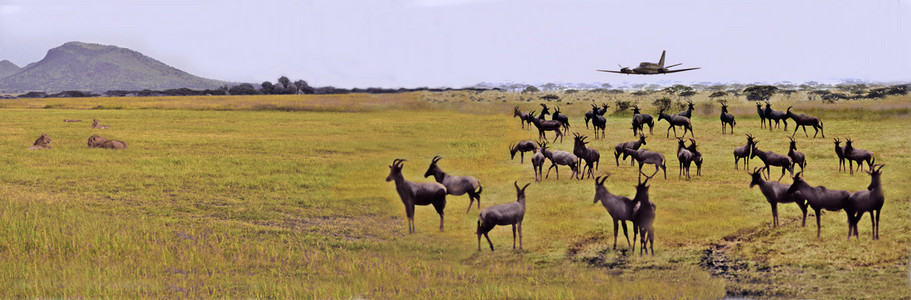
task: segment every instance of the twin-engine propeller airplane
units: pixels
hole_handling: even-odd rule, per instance
[[[665,74],[700,69],[700,67],[674,70],[669,70],[669,68],[683,64],[676,64],[665,67],[664,65],[665,59],[665,51],[662,51],[662,55],[658,64],[647,62],[641,62],[638,67],[631,69],[627,67],[621,67],[620,71],[606,70],[597,70],[597,71],[614,73],[623,74],[644,75]]]

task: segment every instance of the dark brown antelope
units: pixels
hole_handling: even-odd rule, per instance
[[[884,195],[882,187],[881,178],[882,171],[881,170],[884,165],[874,165],[867,173],[871,175],[871,182],[867,189],[856,192],[851,195],[849,199],[851,210],[856,213],[852,221],[854,233],[855,236],[858,236],[858,232],[857,225],[864,213],[869,212],[871,220],[871,231],[872,239],[879,240],[879,234],[880,212],[884,203]]]
[[[405,159],[395,159],[392,165],[389,165],[390,171],[389,175],[385,179],[387,182],[394,181],[398,193],[405,207],[409,225],[409,233],[415,233],[414,218],[414,205],[432,205],[440,216],[440,231],[444,231],[444,212],[447,192],[445,186],[439,183],[435,182],[422,183],[405,180],[401,172]]]
[[[666,179],[666,170],[665,159],[663,154],[642,149],[634,150],[627,148],[623,151],[630,156],[639,163],[639,167],[640,179],[642,174],[642,168],[644,164],[651,164],[655,165],[656,169],[654,173],[650,176],[654,176],[659,170],[659,168],[663,171],[664,175],[664,179]]]
[[[664,113],[664,110],[660,110],[658,120],[659,122],[663,119],[667,121],[670,125],[667,131],[666,138],[669,138],[669,133],[673,127],[675,134],[675,139],[677,136],[676,131],[676,127],[680,126],[684,128],[684,134],[680,137],[685,137],[688,130],[694,138],[695,138],[690,119],[682,116],[674,115],[668,115]]]
[[[841,140],[837,138],[833,139],[835,146],[835,152],[837,156],[839,159],[839,172],[841,172],[845,167],[845,165],[844,146],[840,146]]]
[[[805,155],[801,152],[797,151],[796,142],[793,137],[789,137],[790,140],[789,145],[789,150],[788,155],[792,160],[795,165],[799,165],[801,167],[801,171],[803,171],[806,165]]]
[[[524,163],[524,152],[530,152],[534,153],[537,149],[535,142],[529,141],[521,141],[516,144],[509,147],[512,160],[517,152],[521,153],[520,154],[520,163]]]
[[[751,158],[758,157],[764,163],[767,174],[767,179],[770,174],[769,166],[782,167],[782,173],[780,177],[777,181],[779,181],[784,177],[785,171],[789,171],[792,177],[794,173],[793,168],[793,163],[790,157],[778,154],[771,151],[765,151],[759,150],[756,145],[759,143],[754,143],[751,152]]]
[[[762,104],[758,102],[756,102],[757,113],[761,121],[761,128],[765,128],[766,116],[765,111],[762,107]]]
[[[800,114],[800,115],[794,113],[790,111],[791,107],[789,106],[786,113],[786,117],[791,118],[796,123],[794,132],[792,133],[792,137],[795,135],[798,128],[802,127],[805,133],[805,136],[808,137],[806,130],[806,126],[812,126],[816,132],[814,134],[814,138],[816,138],[817,134],[822,133],[822,138],[825,138],[823,128],[823,124],[821,120],[817,117]]]
[[[591,104],[592,108],[592,110],[586,112],[584,117],[586,126],[586,128],[589,128],[588,122],[596,115],[598,115],[603,116],[606,112],[609,105],[607,104],[602,103],[602,108],[599,109],[595,104]]]
[[[695,160],[695,154],[689,151],[685,146],[685,142],[682,138],[678,138],[678,145],[677,156],[679,164],[678,165],[678,178],[685,174],[686,178],[690,180],[690,173],[689,171],[691,163]]]
[[[494,248],[488,234],[497,225],[503,226],[508,225],[512,225],[514,240],[513,249],[516,249],[516,232],[518,228],[519,249],[522,250],[522,224],[526,208],[525,204],[526,200],[525,189],[531,184],[529,183],[520,189],[516,181],[514,183],[517,194],[517,201],[509,203],[492,206],[484,209],[479,213],[479,219],[476,232],[478,239],[478,251],[481,251],[481,235],[484,235],[488,242],[492,252]]]
[[[769,126],[770,132],[772,129],[772,121],[775,121],[775,128],[778,128],[782,120],[784,124],[784,131],[787,131],[787,125],[788,127],[787,118],[787,112],[779,111],[772,109],[770,103],[766,100],[765,117],[769,122]]]
[[[588,138],[575,132],[573,154],[585,162],[585,166],[580,168],[582,173],[581,179],[584,179],[587,173],[589,177],[594,177],[593,173],[600,163],[600,154],[598,150],[585,146],[589,143],[584,139]],[[586,167],[588,171],[586,173]]]
[[[744,168],[746,171],[749,167],[749,163],[751,155],[751,151],[755,143],[755,139],[751,134],[747,134],[747,142],[744,146],[740,147],[734,149],[735,166],[735,170],[738,169],[738,163],[741,158],[744,159]]]
[[[640,133],[638,140],[627,142],[620,143],[615,146],[615,151],[614,153],[617,166],[619,166],[619,158],[622,154],[624,161],[629,155],[625,153],[624,149],[638,150],[642,145],[646,145],[646,137]],[[635,160],[631,160],[631,165],[635,164]]]
[[[604,183],[610,175],[610,173],[603,177],[596,177],[595,184],[595,189],[594,204],[600,201],[612,219],[613,226],[614,240],[613,249],[616,249],[618,230],[618,221],[622,225],[623,231],[628,243],[629,248],[633,248],[628,235],[626,221],[633,221],[633,211],[635,204],[629,197],[611,194],[604,185]],[[634,226],[634,232],[638,229]]]
[[[646,176],[646,180],[642,182],[640,176],[640,181],[636,188],[636,194],[633,200],[634,204],[633,213],[633,217],[634,229],[638,229],[641,238],[640,257],[644,249],[647,253],[646,245],[651,245],[651,253],[654,257],[654,228],[653,224],[656,216],[656,207],[655,203],[651,201],[648,194],[649,190],[647,183],[652,177]],[[636,230],[634,230],[634,242],[636,238]]]
[[[872,152],[865,150],[857,149],[853,147],[853,141],[849,138],[846,139],[846,144],[844,148],[844,156],[848,163],[848,168],[851,169],[851,176],[854,172],[853,163],[857,163],[858,165],[857,170],[859,171],[863,170],[863,162],[866,162],[871,169],[875,161],[875,159]]]
[[[754,168],[753,172],[749,173],[752,178],[749,186],[752,188],[759,185],[760,190],[771,207],[773,219],[772,223],[774,227],[778,227],[779,223],[778,218],[778,212],[777,205],[780,203],[796,203],[801,210],[803,216],[801,226],[805,228],[805,224],[807,213],[807,205],[804,199],[802,199],[793,194],[787,192],[790,186],[779,182],[765,181],[762,177],[762,168],[758,169]]]
[[[724,101],[720,104],[722,105],[720,118],[722,125],[722,134],[725,134],[726,126],[730,125],[731,130],[731,134],[734,134],[734,127],[736,124],[735,118],[732,114],[728,113],[728,107]]]
[[[632,120],[633,134],[635,136],[642,134],[644,129],[644,125],[648,125],[650,129],[650,135],[654,134],[653,133],[653,128],[655,123],[651,115],[647,114],[641,114],[638,105],[633,106],[634,115]]]
[[[546,142],[538,142],[539,147],[535,154],[532,156],[531,160],[535,174],[535,181],[537,182],[544,178],[543,169],[543,165],[547,159],[543,153],[547,147],[547,143]]]
[[[850,223],[854,215],[849,206],[849,198],[852,193],[842,190],[830,190],[823,186],[811,186],[803,180],[801,176],[802,172],[798,172],[793,178],[794,181],[787,191],[788,194],[791,194],[798,198],[806,201],[815,212],[817,227],[817,237],[820,237],[820,219],[822,210],[834,211],[845,210],[846,212],[849,225],[849,238],[852,231]]]
[[[480,195],[482,191],[482,187],[479,181],[475,177],[469,176],[453,176],[446,173],[438,166],[438,162],[441,160],[441,156],[435,156],[424,175],[424,177],[434,176],[436,182],[440,183],[446,188],[447,194],[455,196],[460,196],[468,193],[470,200],[466,213],[470,211],[471,206],[476,200],[478,209],[480,209]]]

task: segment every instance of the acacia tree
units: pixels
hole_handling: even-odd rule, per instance
[[[743,92],[747,97],[747,100],[754,101],[767,101],[777,92],[778,88],[774,86],[766,85],[756,85],[745,88]]]

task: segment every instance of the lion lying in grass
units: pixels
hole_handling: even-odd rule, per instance
[[[111,140],[101,137],[97,135],[93,135],[89,137],[87,145],[88,145],[88,148],[93,148],[116,149],[123,149],[127,148],[127,144],[125,142],[118,140]]]

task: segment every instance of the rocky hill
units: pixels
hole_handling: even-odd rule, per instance
[[[204,89],[213,89],[227,84],[226,82],[198,77],[167,65],[133,50],[113,46],[76,42],[69,42],[59,47],[50,49],[42,60],[31,64],[6,76],[2,75],[4,71],[14,69],[0,62],[0,91],[13,92],[35,91],[54,92],[73,90],[100,92],[111,90],[161,90],[179,88]]]

